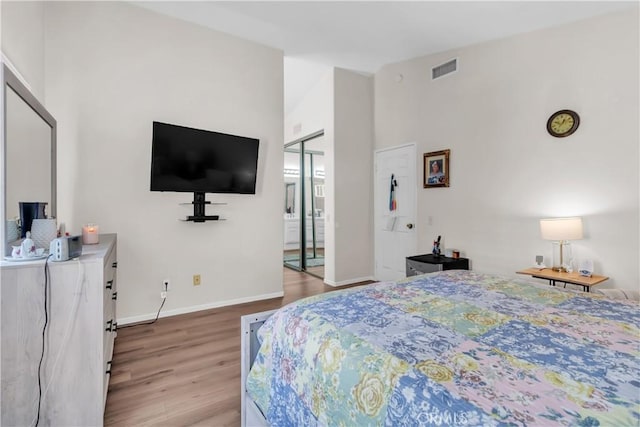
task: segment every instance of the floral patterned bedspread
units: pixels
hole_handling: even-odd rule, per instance
[[[261,328],[262,345],[247,381],[247,390],[272,426],[305,426],[326,425],[349,426],[381,425],[392,426],[551,426],[640,426],[640,310],[635,302],[612,300],[585,293],[568,292],[548,286],[464,271],[448,271],[420,276],[395,283],[381,283],[323,294],[293,303],[276,312]]]

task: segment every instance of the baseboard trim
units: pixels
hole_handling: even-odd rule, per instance
[[[159,317],[162,318],[195,312],[209,309],[229,306],[262,300],[284,297],[284,291],[279,292],[229,300],[193,306],[178,308],[161,312]],[[121,318],[117,319],[118,325],[126,325],[155,319],[157,312],[141,315]]]
[[[352,284],[367,281],[375,281],[375,278],[372,276],[365,276],[367,277],[355,278],[337,282],[325,279],[324,282],[326,284],[333,287],[338,287]]]

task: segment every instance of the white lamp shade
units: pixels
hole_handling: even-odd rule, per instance
[[[540,227],[542,238],[546,240],[561,241],[583,239],[583,229],[582,218],[578,217],[574,217],[570,218],[562,218],[540,219]]]

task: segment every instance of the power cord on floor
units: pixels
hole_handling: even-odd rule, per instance
[[[48,264],[49,258],[54,254],[50,254],[45,260],[44,269],[44,276],[45,280],[44,287],[44,308],[45,320],[44,325],[42,331],[42,348],[41,355],[38,367],[38,388],[39,392],[38,397],[38,401],[37,414],[35,424],[36,427],[39,423],[42,400],[42,384],[41,371],[42,363],[44,358],[45,350],[46,331],[48,324],[48,308],[49,268]]]
[[[164,305],[166,300],[167,284],[165,284],[165,288],[164,297],[162,298],[162,302],[158,310],[156,317],[153,321],[141,323],[137,323],[123,326],[118,325],[117,329],[123,329],[132,327],[136,326],[149,325],[156,323],[159,318],[160,312]]]

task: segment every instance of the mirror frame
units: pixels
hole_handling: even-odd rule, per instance
[[[3,170],[0,176],[0,188],[2,188],[2,197],[0,197],[0,216],[2,219],[2,256],[7,256],[8,244],[5,240],[7,235],[6,222],[6,164],[7,160],[6,156],[7,150],[6,144],[7,134],[7,122],[6,118],[7,98],[7,90],[12,89],[51,129],[51,149],[50,153],[51,163],[51,198],[49,208],[49,217],[56,218],[57,192],[57,185],[56,181],[57,175],[56,165],[57,123],[55,119],[22,82],[10,69],[4,61],[0,70],[2,85],[2,89],[0,93],[2,100],[0,104],[0,114],[2,117],[3,127],[0,136],[0,161],[3,166]]]

